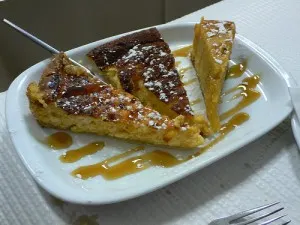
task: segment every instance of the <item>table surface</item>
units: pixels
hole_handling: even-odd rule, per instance
[[[177,182],[157,191],[135,199],[110,205],[94,206],[77,205],[63,202],[51,196],[37,186],[22,164],[12,146],[5,123],[5,93],[0,93],[0,190],[0,225],[13,225],[49,224],[54,225],[72,224],[76,225],[139,224],[207,224],[213,219],[270,202],[280,201],[293,224],[300,224],[300,157],[296,143],[293,137],[289,118],[267,134],[236,152],[221,160]],[[235,21],[238,32],[264,48],[290,73],[298,80],[300,76],[300,47],[299,43],[300,29],[300,0],[226,0],[171,22],[174,23],[193,21],[199,21],[202,15],[209,19],[223,19]]]

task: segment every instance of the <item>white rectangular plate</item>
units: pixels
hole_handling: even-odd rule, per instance
[[[26,95],[26,88],[31,81],[38,81],[42,72],[49,60],[45,60],[31,67],[18,76],[11,85],[7,93],[6,108],[7,125],[14,145],[23,162],[36,181],[46,190],[57,197],[70,202],[89,204],[103,204],[117,202],[136,197],[148,193],[178,180],[206,166],[231,153],[266,133],[288,116],[292,109],[287,85],[293,82],[291,78],[272,57],[256,45],[240,35],[236,35],[232,57],[232,63],[236,62],[242,57],[248,59],[248,69],[243,77],[256,73],[261,74],[261,81],[258,88],[262,95],[257,101],[243,110],[251,115],[250,120],[229,134],[225,139],[206,152],[194,159],[172,168],[163,168],[155,167],[116,180],[108,181],[99,176],[86,180],[81,180],[71,176],[70,172],[79,166],[95,163],[111,156],[139,145],[133,142],[129,143],[118,139],[87,134],[78,134],[70,133],[73,137],[74,143],[69,149],[73,149],[97,140],[103,140],[106,144],[104,150],[83,159],[75,163],[67,164],[61,163],[58,158],[64,151],[53,151],[36,139],[44,138],[55,130],[41,128],[34,119],[30,112]],[[157,27],[165,40],[173,49],[192,44],[194,23],[184,23],[186,24],[161,25]],[[67,54],[73,58],[87,63],[84,55],[96,46],[112,40],[123,35],[118,35],[68,51]],[[197,83],[187,88],[189,96],[192,100],[198,96],[200,92]],[[189,154],[187,152],[152,146],[146,146],[147,151],[154,149],[162,149],[175,154],[176,156]],[[225,84],[225,90],[241,82],[242,77],[237,79],[228,79]],[[226,102],[220,106],[222,111],[229,106]],[[195,75],[191,73],[187,77]],[[196,111],[202,110],[196,107]]]

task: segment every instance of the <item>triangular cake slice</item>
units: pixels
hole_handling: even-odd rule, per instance
[[[235,26],[233,22],[228,21],[206,20],[202,18],[200,24],[196,24],[194,30],[194,34],[193,47],[191,57],[199,79],[206,106],[206,113],[209,121],[214,132],[220,131],[220,124],[219,113],[218,111],[221,93],[227,70],[228,64],[232,50],[233,42],[235,35]]]
[[[178,72],[175,67],[175,60],[167,43],[162,38],[159,32],[155,27],[130,34],[99,46],[88,53],[88,55],[96,64],[100,70],[106,74],[110,82],[114,86],[132,94],[141,100],[142,103],[147,105],[163,114],[173,118],[179,115],[192,118],[193,115],[187,95],[182,83]]]
[[[194,147],[203,143],[201,121],[195,125],[190,125],[185,122],[182,115],[171,119],[148,107],[144,107],[139,100],[132,95],[123,91],[114,88],[110,85],[103,84],[99,79],[91,77],[81,68],[73,65],[62,52],[54,57],[43,73],[39,83],[31,83],[28,87],[27,94],[30,104],[30,110],[41,126],[63,129],[68,129],[75,132],[88,132],[95,133],[99,135],[107,135],[120,138],[139,141],[147,143],[183,147]]]

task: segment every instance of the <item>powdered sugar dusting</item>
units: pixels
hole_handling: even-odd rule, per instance
[[[52,85],[52,83],[47,82],[48,88],[58,96],[56,102],[57,106],[61,108],[70,114],[77,115],[88,115],[96,118],[100,118],[104,121],[119,121],[126,124],[128,120],[141,126],[149,126],[155,129],[167,129],[168,125],[173,123],[172,121],[158,112],[149,108],[145,107],[135,98],[132,95],[118,91],[110,86],[101,84],[96,79],[81,81],[81,83],[72,76],[60,76],[60,79],[64,81],[62,86],[58,89],[56,85]],[[160,86],[161,82],[154,82],[156,86]],[[62,94],[57,90],[64,90],[64,94]],[[80,83],[83,85],[79,86]]]
[[[44,76],[39,85],[45,92],[43,98],[47,104],[53,104],[57,107],[65,111],[70,117],[70,119],[83,119],[81,116],[86,116],[83,118],[95,118],[98,120],[92,120],[94,126],[102,126],[104,122],[113,122],[134,128],[138,128],[142,126],[149,126],[154,129],[163,129],[174,128],[175,122],[167,117],[162,115],[158,112],[150,108],[143,106],[140,101],[130,94],[113,88],[112,86],[101,83],[101,80],[89,77],[85,72],[81,73],[77,71],[76,75],[59,72]],[[163,84],[163,82],[157,80],[153,82],[155,87],[160,88]],[[186,125],[180,124],[181,127]],[[53,95],[49,95],[49,93],[53,93]],[[129,53],[133,55],[133,52]]]
[[[191,110],[187,110],[184,106],[188,101],[185,90],[180,79],[180,77],[177,71],[174,67],[174,59],[170,53],[170,49],[166,43],[162,42],[155,45],[144,45],[139,44],[132,47],[129,51],[116,61],[115,65],[119,68],[120,80],[125,81],[121,82],[124,89],[128,92],[131,92],[134,88],[134,86],[130,80],[132,75],[136,76],[137,73],[140,73],[142,78],[144,81],[144,87],[153,93],[163,102],[168,103],[177,100],[176,106],[172,108],[180,114],[184,113],[190,114]],[[180,96],[184,104],[178,102]],[[129,84],[124,88],[125,82],[126,82]]]
[[[211,43],[212,48],[210,50],[215,62],[220,65],[223,64],[224,60],[226,61],[227,60],[229,56],[230,50],[232,47],[233,41],[233,37],[234,23],[226,21],[216,21],[206,20],[202,21],[202,28],[206,31],[206,33],[208,38],[208,42]]]
[[[214,25],[218,27],[218,33],[221,34],[226,34],[227,30],[224,25],[226,22],[222,21],[220,22],[219,22],[215,24]]]
[[[222,64],[224,62],[220,59],[216,59],[218,58],[214,57],[215,62],[219,64]]]
[[[228,21],[204,21],[207,23],[203,24],[203,26],[207,31],[206,32],[207,37],[210,38],[219,35],[225,35],[231,32],[232,27],[230,25],[229,28],[226,28],[225,25],[230,23],[226,22]]]
[[[69,96],[68,98],[64,97],[57,100],[57,105],[69,113],[76,115],[82,115],[82,114],[100,118],[105,121],[126,121],[130,120],[141,125],[145,125],[150,126],[156,129],[166,129],[168,123],[172,123],[158,112],[151,109],[143,106],[138,100],[127,94],[123,93],[119,93],[115,90],[108,86],[103,86],[102,91],[89,93],[90,94]],[[129,113],[124,113],[126,111]]]

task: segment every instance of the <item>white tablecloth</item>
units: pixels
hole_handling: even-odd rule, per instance
[[[71,224],[101,225],[116,224],[128,225],[135,224],[207,224],[212,219],[270,202],[280,201],[293,224],[300,224],[300,156],[290,126],[290,119],[286,120],[272,131],[254,142],[233,154],[182,180],[165,188],[135,199],[120,203],[98,206],[92,206],[76,205],[62,202],[54,198],[39,188],[25,169],[12,146],[6,126],[4,113],[5,93],[1,93],[0,99],[0,224],[5,225],[58,224],[56,225]],[[188,15],[173,22],[198,21],[202,15],[209,19],[228,19],[236,22],[238,32],[261,46],[277,59],[296,79],[300,78],[300,0],[227,0]]]

